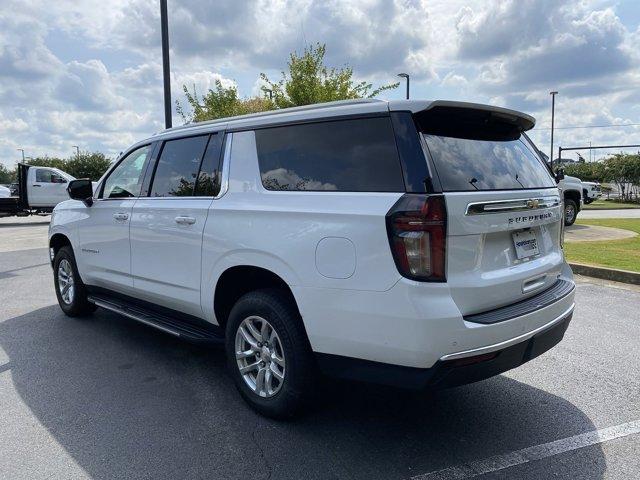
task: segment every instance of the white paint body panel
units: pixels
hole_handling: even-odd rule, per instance
[[[314,351],[398,365],[429,368],[442,357],[525,337],[573,307],[573,293],[549,306],[529,314],[488,326],[465,321],[462,316],[513,303],[539,291],[523,293],[523,284],[533,278],[544,277],[539,290],[559,279],[573,279],[559,246],[560,207],[549,208],[550,217],[526,224],[537,231],[541,255],[524,261],[517,261],[511,240],[511,231],[522,226],[507,226],[509,214],[465,216],[467,203],[557,194],[557,190],[447,193],[447,283],[422,283],[401,277],[392,258],[384,217],[403,193],[368,193],[268,191],[261,185],[254,134],[251,130],[234,132],[232,142],[226,148],[222,194],[216,199],[180,198],[96,201],[91,208],[73,200],[59,204],[51,221],[50,235],[63,234],[69,237],[76,255],[81,276],[86,284],[106,287],[218,323],[214,311],[214,293],[219,278],[227,269],[241,265],[261,267],[275,273],[290,286]],[[332,107],[333,114],[384,111],[388,104],[368,103],[358,107]],[[219,130],[222,124],[196,126],[189,133]],[[174,219],[181,215],[195,218],[193,225],[177,225]],[[180,129],[160,134],[151,141],[179,137]],[[288,112],[292,119],[311,118],[321,113]],[[112,218],[115,212],[128,212],[126,223]],[[233,120],[234,125],[251,126],[251,118]],[[263,126],[278,119],[274,116],[259,120]]]
[[[141,198],[136,201],[132,211],[130,230],[131,258],[131,274],[133,278],[133,292],[136,297],[170,308],[182,311],[191,315],[202,316],[202,310],[200,304],[202,252],[202,236],[212,198]]]
[[[70,199],[67,192],[68,181],[75,179],[72,176],[58,169],[46,167],[30,167],[27,172],[27,191],[30,207],[55,207],[57,204]],[[54,183],[37,181],[37,171],[43,171],[52,172],[60,176],[66,180],[66,183]]]

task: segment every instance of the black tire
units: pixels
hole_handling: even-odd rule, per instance
[[[564,204],[565,202],[565,208],[564,217],[565,226],[570,226],[574,224],[576,220],[578,211],[577,209],[577,205],[575,201],[570,199],[565,199]]]
[[[54,282],[56,294],[60,307],[67,316],[72,317],[76,317],[88,315],[96,310],[96,306],[87,300],[87,295],[86,288],[82,281],[78,272],[74,254],[70,246],[64,246],[59,249],[54,259]],[[62,289],[60,287],[60,273],[61,265],[64,267],[70,267],[72,275],[73,292],[70,297],[63,297]]]
[[[229,371],[243,399],[255,410],[263,415],[278,419],[290,418],[301,412],[312,397],[315,377],[315,363],[302,321],[296,306],[286,293],[276,289],[267,289],[250,292],[240,298],[231,310],[226,327],[226,337],[225,344]],[[279,390],[270,397],[262,397],[250,386],[241,372],[236,357],[236,335],[241,325],[251,317],[258,317],[265,320],[277,335],[284,359],[284,379],[279,385]],[[252,356],[247,363],[261,360]],[[261,362],[261,368],[268,370],[271,365],[264,366],[264,362]]]

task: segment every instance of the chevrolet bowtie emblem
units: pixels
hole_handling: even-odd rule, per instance
[[[537,199],[529,199],[526,204],[527,208],[532,209],[537,209],[539,206],[539,200]]]

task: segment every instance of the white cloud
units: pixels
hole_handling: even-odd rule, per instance
[[[548,140],[549,90],[559,90],[557,116],[558,126],[609,123],[638,123],[640,115],[640,25],[631,31],[616,14],[617,0],[349,0],[275,0],[221,1],[186,0],[169,3],[173,99],[182,99],[182,84],[205,94],[218,78],[225,86],[237,85],[242,96],[260,94],[259,73],[263,71],[276,80],[292,50],[301,51],[306,43],[327,43],[327,62],[333,66],[352,65],[357,78],[378,84],[392,82],[399,71],[412,73],[412,97],[434,98],[434,94],[452,99],[496,103],[526,111],[538,117],[538,129],[532,133],[543,148]],[[156,0],[70,0],[4,0],[0,8],[0,162],[12,164],[18,147],[28,149],[28,155],[70,155],[71,145],[117,153],[130,143],[163,128],[162,81],[158,5]],[[624,143],[639,131],[629,127],[606,129],[560,130],[556,137],[563,143],[589,142]],[[394,92],[385,92],[385,97],[402,98],[403,87]]]

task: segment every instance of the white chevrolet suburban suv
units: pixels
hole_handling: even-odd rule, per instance
[[[307,106],[183,126],[164,131],[129,148],[94,187],[85,179],[69,183],[70,199],[55,207],[49,233],[55,288],[61,309],[69,316],[86,315],[99,306],[187,340],[206,343],[224,342],[231,374],[243,398],[260,413],[275,417],[292,416],[313,394],[316,373],[412,388],[448,387],[480,380],[514,368],[548,350],[561,340],[574,312],[574,283],[562,251],[562,202],[555,180],[524,132],[534,126],[534,119],[526,114],[491,106],[445,101],[395,101],[359,100]]]

